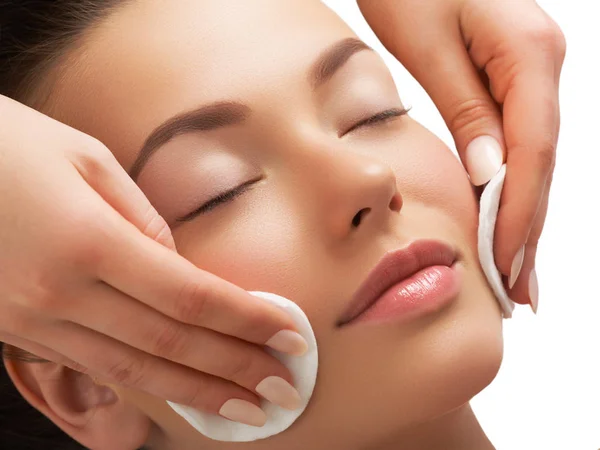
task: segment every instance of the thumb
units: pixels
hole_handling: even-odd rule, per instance
[[[482,81],[486,74],[480,74],[473,64],[461,40],[457,38],[454,42],[440,46],[436,56],[432,58],[426,70],[416,68],[411,72],[432,98],[454,138],[458,153],[471,179],[472,185],[479,186],[485,184],[497,173],[505,159],[505,146],[502,128],[502,119],[500,110]]]
[[[84,147],[85,152],[72,158],[72,163],[83,178],[96,193],[125,219],[131,223],[145,235],[168,248],[177,251],[170,228],[164,219],[158,213],[140,189],[118,162],[111,152],[101,142],[86,136]]]
[[[437,107],[454,138],[458,153],[474,184],[478,186],[486,183],[498,172],[505,158],[501,111],[481,79],[487,77],[475,67],[467,51],[460,29],[456,24],[446,18],[454,12],[425,11],[414,15],[413,20],[402,21],[401,26],[392,19],[399,20],[407,14],[403,11],[388,10],[376,2],[360,2],[361,9],[368,22],[388,51],[398,59],[427,92]],[[427,17],[427,23],[420,23],[417,17]],[[424,2],[416,4],[419,8],[426,6]],[[422,29],[431,30],[423,36]],[[395,8],[400,8],[398,1]]]

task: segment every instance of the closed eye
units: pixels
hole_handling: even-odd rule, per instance
[[[200,215],[205,214],[219,206],[233,200],[251,189],[256,182],[260,181],[263,177],[259,177],[246,182],[233,189],[220,194],[208,201],[195,210],[186,215],[181,218],[176,219],[177,222],[187,222]],[[410,109],[404,108],[392,108],[376,114],[360,121],[353,125],[347,130],[340,135],[340,137],[364,127],[369,127],[384,123],[392,119],[406,115]]]
[[[402,108],[390,108],[392,109],[385,110],[367,118],[360,121],[353,125],[339,136],[341,137],[358,129],[363,127],[367,127],[377,125],[388,121],[394,118],[406,115],[410,109]]]
[[[177,222],[186,222],[191,220],[200,215],[205,214],[222,204],[228,203],[251,189],[255,183],[261,180],[263,176],[250,180],[233,189],[220,194],[203,204],[195,210],[181,218],[177,219]]]

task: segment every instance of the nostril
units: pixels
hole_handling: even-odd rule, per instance
[[[363,208],[354,216],[352,220],[352,225],[357,228],[360,224],[362,220],[371,210],[371,208]]]
[[[401,195],[399,193],[395,193],[391,200],[389,205],[388,206],[391,211],[398,212],[402,209],[403,203],[403,199]]]

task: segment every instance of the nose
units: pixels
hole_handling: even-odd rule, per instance
[[[367,157],[345,154],[332,158],[328,174],[324,174],[324,178],[319,184],[322,191],[318,196],[322,198],[321,204],[323,209],[322,214],[329,229],[335,236],[341,237],[358,233],[360,229],[370,233],[379,229],[383,230],[387,228],[392,217],[401,211],[403,200],[397,188],[397,179],[392,169],[385,163]]]

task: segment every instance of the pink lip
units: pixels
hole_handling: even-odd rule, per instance
[[[385,321],[398,316],[413,316],[418,313],[437,310],[457,296],[460,289],[459,273],[456,266],[457,254],[455,250],[442,242],[429,240],[420,240],[413,242],[405,248],[389,252],[385,255],[370,273],[354,295],[349,306],[338,323],[339,327],[357,321]]]

